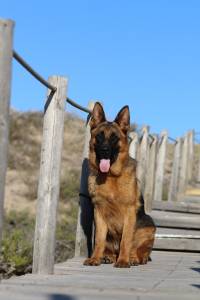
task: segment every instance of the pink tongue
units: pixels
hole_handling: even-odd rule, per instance
[[[107,173],[109,171],[110,167],[110,159],[102,159],[100,160],[100,164],[99,168],[100,166],[100,171],[103,173]]]

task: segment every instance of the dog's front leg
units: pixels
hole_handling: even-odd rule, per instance
[[[120,245],[120,252],[117,261],[114,266],[120,268],[126,268],[130,267],[130,253],[132,245],[133,238],[135,225],[136,223],[136,214],[135,207],[128,207],[124,222],[122,237]]]
[[[101,259],[102,259],[105,247],[106,238],[108,229],[107,230],[107,226],[101,214],[97,208],[94,209],[95,227],[95,248],[91,258],[89,258],[84,261],[84,265],[87,265],[96,266],[101,264]]]

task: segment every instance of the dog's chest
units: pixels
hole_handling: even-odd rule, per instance
[[[108,206],[112,205],[117,206],[130,205],[134,202],[135,188],[134,179],[124,174],[124,176],[116,177],[99,178],[96,176],[90,175],[89,178],[89,192],[91,197],[94,204],[100,206],[98,205]]]

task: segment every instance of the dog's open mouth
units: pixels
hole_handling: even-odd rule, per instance
[[[101,172],[104,173],[108,173],[110,169],[110,159],[101,159],[100,162],[99,167]]]

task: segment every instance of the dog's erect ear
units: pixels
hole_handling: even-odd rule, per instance
[[[129,106],[124,106],[119,112],[114,122],[116,122],[124,133],[126,134],[127,132],[130,128],[130,117]]]
[[[96,128],[99,124],[105,121],[106,121],[106,119],[104,111],[102,105],[98,102],[96,102],[91,115],[90,125],[91,129],[92,129]]]

